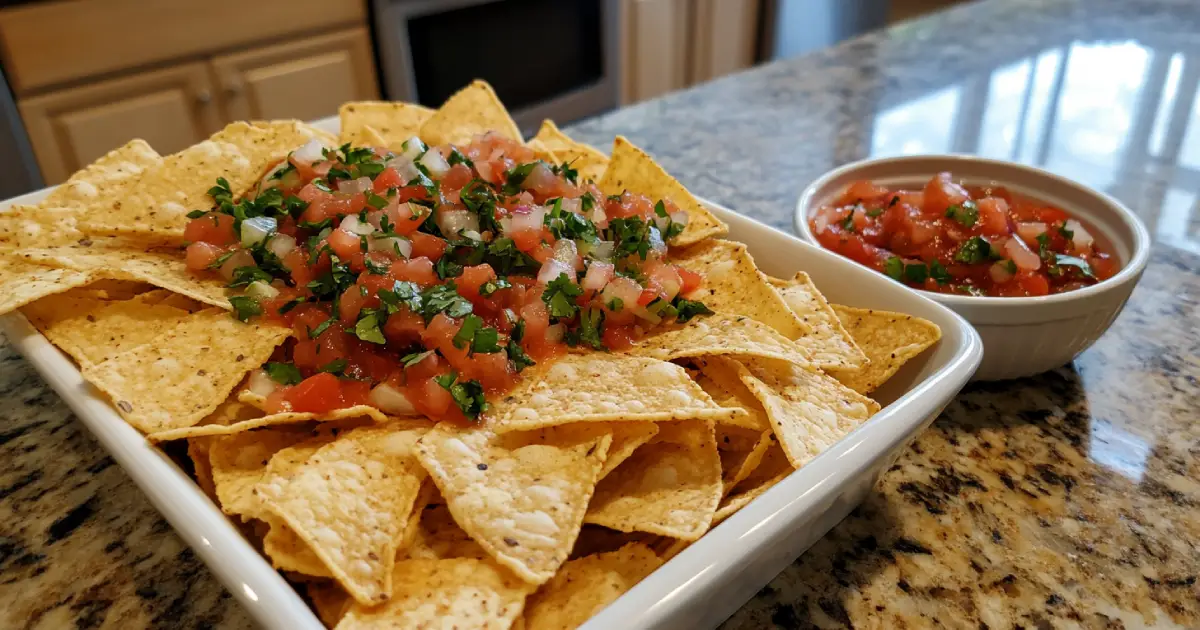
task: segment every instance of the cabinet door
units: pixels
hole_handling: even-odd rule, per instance
[[[46,184],[59,183],[72,173],[133,138],[142,138],[163,155],[175,152],[202,140],[220,127],[221,120],[213,99],[212,86],[206,64],[192,63],[137,74],[133,76],[57,91],[20,101],[18,105]]]
[[[229,120],[290,118],[309,120],[335,114],[342,103],[354,100],[366,100],[379,98],[369,38],[365,28],[356,28],[327,35],[314,37],[214,58],[212,63],[223,92],[222,100]]]
[[[694,83],[713,79],[751,66],[755,62],[760,4],[759,0],[700,0],[695,6],[692,40],[693,44],[690,82]]]
[[[624,50],[625,102],[632,103],[686,87],[688,75],[688,25],[690,20],[691,0],[627,0],[625,6]]]

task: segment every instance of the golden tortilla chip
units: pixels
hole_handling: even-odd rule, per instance
[[[190,315],[146,344],[99,363],[81,366],[84,378],[107,394],[124,419],[145,433],[195,425],[219,406],[248,371],[264,363],[280,343],[291,334],[288,328],[241,323],[220,309],[210,309]]]
[[[938,341],[941,336],[940,328],[935,324],[922,318],[900,313],[833,305],[832,308],[845,328],[870,361],[866,366],[854,370],[830,369],[828,373],[846,386],[862,394],[872,392],[894,375],[902,366]]]
[[[788,281],[771,278],[770,281],[792,311],[811,328],[812,332],[796,340],[796,344],[802,347],[816,366],[822,368],[857,368],[867,364],[868,359],[842,325],[836,314],[805,272],[798,272],[793,280]]]
[[[383,602],[392,594],[392,574],[396,554],[426,474],[413,456],[413,446],[424,431],[398,423],[356,429],[344,433],[332,442],[322,447],[278,483],[280,487],[274,496],[266,499],[266,509],[280,517],[315,552],[337,580],[358,603],[371,605]]]
[[[48,247],[64,245],[77,242],[85,239],[85,234],[76,227],[81,211],[76,208],[65,208],[38,206],[14,205],[0,211],[0,245],[8,247]]]
[[[704,281],[701,287],[688,295],[689,299],[700,300],[712,310],[748,316],[769,326],[788,339],[794,340],[810,333],[810,328],[794,314],[756,266],[745,245],[719,239],[706,242],[673,254],[672,262],[703,275]]]
[[[43,298],[89,284],[96,278],[96,274],[89,271],[56,268],[33,263],[11,254],[0,253],[0,316]]]
[[[46,297],[24,308],[23,313],[49,340],[83,366],[103,362],[123,352],[148,343],[161,334],[181,324],[189,315],[187,311],[170,306],[146,303],[138,300],[108,301],[63,294]]]
[[[67,181],[53,190],[39,205],[44,208],[98,209],[111,207],[112,202],[121,198],[129,185],[136,181],[145,170],[160,166],[164,160],[145,140],[135,139],[111,151],[83,169],[70,176]]]
[[[255,494],[256,486],[277,469],[285,469],[301,462],[330,440],[324,437],[314,437],[311,433],[290,427],[283,427],[212,438],[209,453],[216,493],[222,509],[226,514],[249,518],[263,516],[262,501]]]
[[[217,498],[209,452],[211,441],[205,438],[200,438],[188,441],[187,454],[193,465],[194,476],[198,485],[210,499],[216,502]]]
[[[792,466],[783,450],[776,441],[771,443],[759,465],[750,475],[735,486],[733,490],[724,497],[713,519],[713,525],[715,526],[783,480],[795,470]]]
[[[411,543],[407,548],[407,557],[414,559],[430,559],[469,558],[482,559],[490,557],[487,551],[457,524],[447,506],[443,504],[435,505],[426,505],[420,519],[420,524]]]
[[[318,414],[307,412],[286,412],[261,416],[251,416],[229,424],[203,423],[195,426],[172,429],[151,433],[146,436],[148,441],[154,443],[203,436],[225,436],[266,427],[311,422],[334,422],[357,418],[366,418],[378,423],[386,422],[390,419],[376,408],[364,405],[358,405],[353,407],[335,410]],[[247,408],[260,412],[261,408],[242,402],[240,395],[237,402]]]
[[[671,176],[647,154],[622,136],[617,136],[613,144],[612,157],[598,184],[602,192],[607,195],[617,195],[627,190],[649,196],[652,200],[669,199],[688,215],[688,222],[683,232],[670,242],[671,246],[685,247],[728,232],[728,226],[717,218],[679,182]]]
[[[186,216],[191,210],[212,208],[213,202],[207,192],[221,176],[227,180],[235,198],[250,190],[270,166],[319,134],[314,128],[297,121],[273,121],[256,123],[234,122],[208,139],[165,158],[162,164],[145,169],[138,180],[130,185],[122,196],[102,210],[98,208],[79,224],[88,233],[133,237],[143,242],[176,244],[183,242],[183,232],[188,220]]]
[[[729,361],[711,361],[704,359],[698,359],[693,362],[701,372],[696,381],[721,407],[742,409],[745,413],[718,422],[725,425],[731,425],[746,428],[758,432],[769,430],[770,426],[765,410],[757,399],[741,381],[736,363]]]
[[[711,316],[696,317],[684,325],[652,332],[629,349],[627,353],[670,361],[685,358],[720,355],[727,355],[770,358],[790,362],[800,366],[811,366],[806,352],[796,343],[788,339],[769,326],[744,315],[718,313]]]
[[[269,513],[267,523],[271,527],[263,539],[263,551],[270,560],[273,567],[279,570],[299,573],[307,576],[332,578],[333,574],[320,558],[304,540],[297,535],[295,531],[277,516]]]
[[[691,418],[724,419],[744,412],[720,407],[690,378],[681,366],[651,358],[593,353],[585,355],[568,355],[546,367],[540,366],[524,373],[524,379],[502,399],[495,402],[489,414],[491,426],[500,433],[580,422],[624,421],[654,421]]]
[[[307,595],[320,621],[330,628],[335,627],[349,609],[353,601],[341,586],[332,580],[308,582],[305,586]]]
[[[606,427],[556,427],[539,431],[497,435],[484,425],[463,429],[442,422],[422,438],[417,447],[418,457],[438,487],[457,523],[501,564],[515,572],[522,579],[535,584],[545,583],[569,556],[613,438]]]
[[[793,466],[799,468],[856,428],[881,409],[878,403],[842,385],[829,376],[781,362],[770,362],[762,360],[742,360],[740,364],[739,374],[742,381],[760,401],[765,409],[775,434]],[[726,359],[716,358],[712,361],[721,361]]]
[[[411,138],[419,135],[423,124],[434,114],[434,110],[413,103],[370,101],[344,103],[339,109],[341,143],[349,142],[357,146],[380,146],[399,151],[402,143]]]
[[[574,560],[565,564],[554,578],[529,597],[525,608],[524,617],[527,630],[557,630],[565,628],[575,628],[583,624],[659,567],[663,561],[645,544],[633,543],[613,552],[597,554]]]
[[[369,609],[360,603],[353,604],[337,626],[338,630],[361,630],[391,628],[449,628],[462,629],[509,628],[521,613],[527,595],[532,588],[492,561],[466,558],[448,559],[413,559],[396,562],[393,579],[395,595],[384,604]]]
[[[736,485],[751,475],[761,463],[769,447],[777,443],[772,431],[757,433],[738,427],[719,424],[716,428],[718,446],[723,472],[723,494],[728,495]]]
[[[143,282],[178,293],[203,303],[226,309],[231,309],[223,282],[214,278],[200,278],[188,270],[182,256],[163,252],[149,252],[88,247],[61,247],[29,250],[22,252],[21,256],[32,262],[38,262],[92,273],[94,277]]]
[[[489,84],[481,80],[476,80],[451,96],[421,126],[419,136],[431,146],[446,144],[466,145],[473,137],[490,131],[520,143],[522,137],[519,129]]]
[[[614,422],[609,425],[612,431],[612,443],[598,479],[602,479],[629,457],[639,447],[655,437],[659,430],[659,426],[652,422]]]
[[[569,162],[578,173],[581,180],[600,181],[609,165],[609,157],[594,147],[574,140],[557,128],[553,121],[546,119],[542,124],[534,138],[528,144],[532,147],[540,148],[554,155],[557,162]]]
[[[641,531],[687,540],[695,540],[707,531],[722,495],[721,464],[715,441],[713,422],[701,420],[685,420],[662,424],[659,435],[650,443],[641,447],[599,483],[585,518],[586,522],[625,532]]]

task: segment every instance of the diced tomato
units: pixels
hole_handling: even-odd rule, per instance
[[[635,340],[633,327],[629,326],[619,326],[607,325],[602,334],[602,342],[610,351],[619,351],[631,348]]]
[[[682,281],[682,285],[680,290],[680,294],[685,296],[691,292],[702,286],[704,279],[700,273],[689,270],[680,266],[676,266],[675,269],[679,275]]]
[[[338,378],[332,374],[326,373],[318,373],[304,380],[287,391],[286,399],[293,411],[319,413],[333,410],[342,407],[341,388]]]
[[[487,264],[464,267],[462,274],[455,280],[458,293],[473,302],[480,301],[482,297],[480,291],[481,285],[498,278],[491,266]]]
[[[441,258],[444,254],[448,243],[443,239],[427,234],[420,232],[415,232],[410,235],[412,243],[412,251],[411,255],[413,258],[424,257],[435,262]]]
[[[287,254],[282,261],[284,265],[289,271],[292,279],[296,286],[300,287],[304,287],[315,278],[315,274],[312,273],[307,263],[307,257],[301,249],[297,248]]]
[[[405,261],[395,261],[389,271],[388,277],[396,281],[404,281],[416,283],[423,288],[437,284],[439,280],[434,270],[433,262],[427,257],[421,256]]]
[[[425,329],[425,323],[422,317],[405,308],[389,316],[383,328],[385,338],[394,343],[401,346],[419,342]]]
[[[377,194],[384,194],[388,189],[404,187],[405,183],[399,173],[394,168],[388,167],[379,173],[373,181],[372,186],[373,191]]]
[[[958,205],[969,199],[967,191],[961,186],[953,182],[950,173],[942,172],[930,179],[924,190],[924,211],[927,216],[939,217],[943,215],[948,207],[952,205]]]
[[[851,183],[840,199],[838,205],[852,205],[864,202],[869,202],[890,193],[886,187],[877,185],[872,182],[865,180],[859,180]]]
[[[1008,204],[1002,199],[994,197],[987,197],[977,201],[976,205],[978,210],[980,227],[984,234],[992,236],[1005,236],[1011,233],[1008,218]]]
[[[516,248],[521,251],[528,253],[538,246],[542,241],[543,231],[539,229],[527,228],[507,234],[508,237],[512,239]]]
[[[192,242],[205,242],[220,246],[227,246],[238,242],[238,237],[234,230],[234,216],[215,212],[209,212],[197,218],[190,220],[184,230],[184,240]]]
[[[208,269],[226,251],[221,247],[217,246],[204,241],[195,241],[188,246],[186,250],[186,265],[188,269],[195,271],[200,271]]]
[[[457,164],[453,166],[439,182],[442,189],[447,190],[458,190],[462,188],[473,178],[472,170],[464,164]]]

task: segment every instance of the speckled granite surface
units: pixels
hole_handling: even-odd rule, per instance
[[[1200,4],[1192,0],[990,1],[871,35],[809,57],[781,62],[575,126],[572,133],[603,146],[618,131],[647,148],[696,192],[779,227],[790,228],[793,203],[802,185],[832,166],[871,154],[962,150],[1033,162],[1109,191],[1142,213],[1156,240],[1156,252],[1127,309],[1104,338],[1072,365],[1030,380],[969,386],[898,462],[863,505],[724,624],[726,628],[1058,628],[1200,627],[1200,158],[1200,108],[1195,107],[1200,76]],[[252,622],[26,363],[3,344],[0,360],[0,624],[3,628],[245,628]]]

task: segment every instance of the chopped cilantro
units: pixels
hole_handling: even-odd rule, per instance
[[[457,377],[453,372],[435,378],[436,382],[450,393],[455,403],[468,419],[477,420],[480,413],[485,412],[488,408],[482,385],[478,381],[472,380],[464,382],[457,382]]]
[[[1017,266],[1013,260],[1005,260],[1004,265],[1005,269],[1011,274],[1015,274],[1017,271]]]
[[[231,281],[226,286],[230,288],[244,287],[255,281],[261,281],[269,284],[274,279],[273,276],[256,266],[243,266],[235,268]]]
[[[622,299],[618,297],[614,297],[606,305],[609,310],[613,312],[617,312],[621,311],[624,307],[624,303]]]
[[[639,217],[618,218],[610,220],[605,240],[610,240],[614,242],[614,258],[621,258],[635,254],[645,261],[650,249],[650,226]]]
[[[903,281],[904,275],[904,264],[902,259],[896,256],[891,256],[885,263],[884,270],[887,275],[897,281]]]
[[[991,258],[993,254],[990,243],[985,239],[979,236],[976,236],[963,243],[954,255],[954,261],[969,264],[975,264],[983,262]]]
[[[308,289],[312,291],[314,295],[320,299],[334,299],[339,296],[355,282],[356,276],[351,270],[348,264],[341,262],[337,255],[330,254],[331,262],[331,269],[306,285]]]
[[[415,313],[421,312],[422,302],[421,288],[416,283],[405,281],[395,281],[391,290],[381,289],[377,294],[383,306],[389,314],[398,312],[402,305]]]
[[[382,263],[377,263],[368,257],[364,257],[364,264],[368,273],[372,275],[386,275],[390,269],[390,264]]]
[[[1059,254],[1055,256],[1055,265],[1062,267],[1076,267],[1084,278],[1095,279],[1095,275],[1088,262],[1082,258]]]
[[[578,312],[579,308],[575,303],[575,299],[582,294],[582,289],[564,272],[547,284],[542,295],[542,300],[547,304],[550,316],[553,321],[560,319],[568,319],[572,317]]]
[[[366,194],[366,201],[367,205],[378,210],[382,210],[388,205],[389,201],[387,198],[376,194],[374,192],[368,191]]]
[[[211,263],[207,267],[207,269],[218,269],[224,265],[233,255],[240,250],[234,249],[220,255]]]
[[[200,218],[201,217],[208,213],[208,211],[202,210],[193,210],[186,214],[187,218],[192,219]]]
[[[446,279],[460,276],[463,272],[463,265],[455,262],[449,254],[445,254],[434,264],[434,269],[439,279]]]
[[[469,167],[473,168],[474,164],[473,161],[460,152],[457,148],[453,148],[448,158],[448,163],[452,166],[459,164],[464,164]]]
[[[318,222],[300,222],[296,224],[299,229],[309,230],[315,232],[320,232],[328,228],[332,228],[333,222],[332,218],[328,217]]]
[[[306,301],[306,297],[300,296],[286,302],[278,308],[277,312],[280,314],[286,314],[302,303]]]
[[[489,296],[499,290],[511,288],[512,284],[504,277],[499,277],[499,278],[485,282],[479,287],[479,291],[482,296]]]
[[[1036,240],[1038,244],[1038,253],[1040,258],[1051,263],[1053,256],[1049,249],[1049,235],[1046,231],[1036,236]]]
[[[904,277],[907,282],[915,284],[920,284],[924,283],[929,274],[927,265],[923,263],[913,263],[904,265]]]
[[[599,308],[587,308],[581,312],[578,334],[579,341],[597,350],[605,350],[602,340],[602,334],[605,315],[603,310]]]
[[[715,313],[712,310],[700,301],[688,300],[678,296],[674,300],[674,307],[677,311],[676,321],[679,323],[685,323],[697,316],[702,315],[711,315]]]
[[[264,370],[271,379],[283,385],[294,385],[300,383],[303,379],[302,374],[296,366],[289,363],[269,362],[264,366]]]
[[[509,360],[513,363],[515,371],[519,372],[527,367],[537,364],[524,351],[517,340],[510,336],[506,349]]]
[[[574,160],[568,162],[564,162],[559,166],[551,167],[552,171],[557,175],[560,175],[572,184],[577,184],[578,170],[571,166]]]
[[[421,352],[417,352],[406,355],[401,358],[401,362],[405,368],[413,366],[421,362],[428,357],[436,353],[433,349]]]
[[[235,317],[241,321],[246,322],[252,317],[262,314],[261,304],[252,298],[245,296],[234,296],[229,298],[230,303],[233,307]]]
[[[1059,234],[1063,236],[1063,238],[1069,241],[1073,240],[1074,232],[1068,228],[1065,220],[1057,229],[1058,229]]]
[[[318,369],[318,372],[334,374],[335,375],[342,375],[348,364],[346,359],[340,358],[331,361]]]
[[[465,317],[457,334],[453,337],[452,342],[455,347],[461,349],[471,346],[476,333],[483,327],[483,320],[476,315],[472,314]]]
[[[309,339],[315,339],[318,337],[334,324],[336,323],[336,319],[332,317],[317,325],[317,327],[310,329],[308,333]]]
[[[386,340],[380,327],[381,323],[381,319],[386,319],[385,313],[383,316],[376,310],[363,309],[364,316],[360,317],[355,326],[354,333],[361,340],[381,345],[386,344]]]
[[[936,259],[929,263],[929,276],[933,279],[940,285],[947,285],[952,279],[945,266]]]
[[[521,186],[532,171],[540,162],[537,161],[519,165],[512,168],[505,172],[505,183],[502,189],[502,193],[510,196],[519,194],[522,190]]]
[[[851,209],[847,215],[840,224],[843,230],[850,232],[854,232],[855,227],[854,222],[854,209]]]
[[[964,284],[962,285],[957,285],[955,289],[963,293],[974,296],[986,296],[986,292],[976,286]]]
[[[969,228],[974,226],[978,221],[978,208],[974,201],[966,200],[961,204],[951,205],[945,211],[944,216],[953,219],[965,227]]]
[[[449,317],[457,319],[464,317],[473,311],[472,303],[457,293],[457,286],[452,280],[445,284],[432,286],[422,291],[420,313],[427,321],[432,320],[438,313],[444,313]]]

